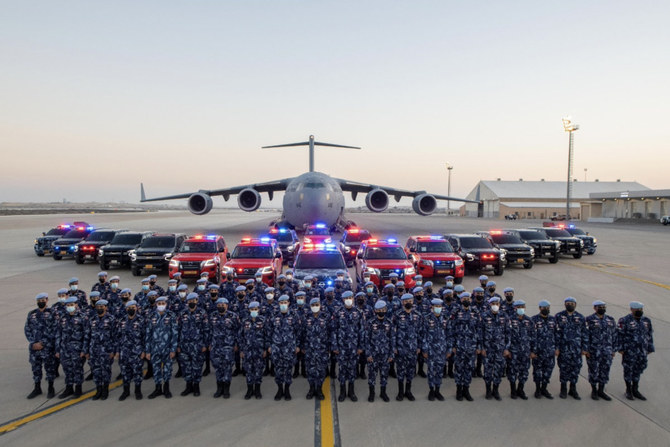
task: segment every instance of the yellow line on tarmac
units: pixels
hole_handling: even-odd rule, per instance
[[[628,279],[648,284],[662,288],[670,291],[670,285],[665,284],[651,281],[640,278],[633,276],[608,271],[601,268],[596,267],[584,264],[569,263],[567,264],[576,267],[588,269],[596,271],[621,278]]]
[[[330,377],[327,377],[324,382],[322,388],[325,398],[325,399],[320,402],[321,424],[321,447],[329,447],[334,446],[334,430],[333,415],[331,397]]]
[[[84,394],[80,398],[70,399],[38,412],[30,414],[26,416],[1,426],[0,427],[0,435],[1,435],[14,430],[26,424],[45,417],[72,406],[90,398],[95,395],[96,391],[91,391]],[[110,390],[119,387],[122,383],[122,379],[111,384],[110,385]]]

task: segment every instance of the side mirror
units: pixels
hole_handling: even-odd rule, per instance
[[[294,261],[289,261],[287,265],[288,265],[289,268],[293,269],[294,267]]]
[[[231,255],[228,251],[228,253],[226,253],[226,259],[229,260],[231,259]]]
[[[588,232],[586,232],[587,237],[589,235],[591,234]]]
[[[281,252],[277,252],[274,257],[277,258],[281,258],[282,256]]]
[[[414,253],[416,252],[416,248],[414,247],[410,247],[409,250],[409,252]]]
[[[46,236],[46,232],[42,232],[42,235],[45,236]]]

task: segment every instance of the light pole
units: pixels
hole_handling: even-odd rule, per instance
[[[588,168],[584,168],[584,180],[586,183],[587,179],[587,172]]]
[[[453,168],[453,166],[448,163],[446,163],[446,167],[448,171],[448,194],[447,194],[450,198],[451,194],[451,172]],[[447,214],[449,215],[450,209],[450,200],[448,200]]]
[[[562,119],[564,130],[569,133],[569,152],[568,163],[567,186],[566,216],[566,219],[570,219],[570,204],[572,193],[572,175],[573,153],[573,132],[579,129],[578,125],[573,123],[571,117],[568,116]]]

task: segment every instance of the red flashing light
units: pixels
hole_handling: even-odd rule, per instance
[[[350,229],[349,228],[348,233],[353,234],[357,234],[361,231],[360,230],[356,228],[354,229]]]
[[[252,240],[251,239],[250,237],[244,237],[246,238],[242,238],[241,242],[244,243],[248,243]]]
[[[565,224],[558,224],[557,227],[563,229],[565,229],[566,225],[565,227]]]
[[[369,239],[367,242],[370,244],[375,244],[379,241],[376,239]]]
[[[76,228],[78,229],[76,230],[80,231],[84,231],[85,229],[85,227],[81,226]]]
[[[502,230],[491,230],[490,233],[492,235],[500,235],[502,234]]]
[[[277,234],[279,232],[278,229],[274,228],[270,230],[270,234]]]
[[[238,272],[241,273],[243,273],[244,269],[242,268],[238,268]]]
[[[353,249],[349,252],[353,255],[355,255],[357,252],[357,250],[355,249]]]
[[[199,240],[202,239],[203,239],[203,235],[195,235],[194,238]]]

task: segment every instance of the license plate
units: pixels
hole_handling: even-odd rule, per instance
[[[198,273],[198,271],[190,270],[188,271],[184,271],[183,274],[188,275],[197,275]]]
[[[451,273],[451,271],[449,270],[441,269],[437,269],[436,271],[435,269],[435,274],[444,274]]]
[[[485,269],[493,269],[493,265],[487,265],[486,264]]]
[[[575,248],[571,248],[570,251],[573,252],[577,251],[577,249]]]
[[[146,265],[143,267],[146,269],[153,269],[154,266],[150,264]]]
[[[546,252],[545,251],[544,256],[551,256],[551,252]]]
[[[62,250],[61,249],[60,254],[63,255],[67,254],[67,251],[66,250]]]
[[[111,260],[109,261],[111,265],[115,265],[119,264],[119,261],[117,260]]]
[[[519,258],[515,261],[518,263],[523,263],[526,261],[522,258]]]
[[[93,255],[85,255],[85,258],[88,259],[93,259]]]

